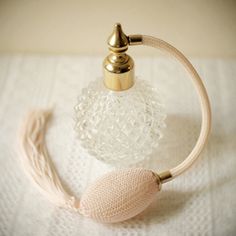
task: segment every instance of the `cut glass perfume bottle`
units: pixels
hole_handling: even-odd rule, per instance
[[[75,108],[76,112],[76,125],[75,127],[81,146],[86,149],[88,153],[100,160],[104,161],[111,164],[122,165],[132,164],[140,161],[147,157],[157,147],[158,142],[162,135],[161,130],[165,125],[164,121],[165,115],[159,95],[156,89],[151,86],[148,82],[134,77],[134,64],[132,58],[125,53],[128,47],[128,38],[123,32],[120,24],[116,24],[113,32],[108,41],[109,48],[111,53],[104,61],[104,79],[99,79],[90,83],[88,87],[83,89],[81,94],[78,99],[78,103]]]

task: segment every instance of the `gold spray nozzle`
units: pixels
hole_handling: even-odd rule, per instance
[[[121,91],[126,90],[133,86],[134,82],[134,61],[130,56],[125,53],[127,51],[129,43],[128,37],[124,33],[122,29],[121,24],[117,23],[115,25],[112,33],[108,39],[108,45],[110,53],[105,59],[103,63],[104,81],[105,86],[109,89],[116,91]]]

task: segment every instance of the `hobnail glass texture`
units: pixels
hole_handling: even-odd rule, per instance
[[[107,163],[121,165],[129,165],[141,161],[146,157],[152,153],[153,149],[157,147],[159,139],[162,137],[161,129],[165,126],[164,120],[166,115],[163,110],[163,105],[160,100],[157,90],[150,85],[147,81],[136,79],[134,86],[126,91],[118,92],[111,91],[105,87],[101,79],[89,83],[88,87],[83,89],[81,94],[78,99],[78,103],[75,108],[76,112],[76,124],[75,128],[82,147],[86,149],[89,154]]]

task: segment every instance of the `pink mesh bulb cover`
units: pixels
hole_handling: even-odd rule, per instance
[[[92,184],[89,187],[83,195],[81,199],[80,206],[80,213],[86,216],[101,222],[107,223],[118,222],[131,218],[143,211],[153,200],[156,194],[160,189],[160,182],[157,176],[150,170],[138,168],[131,169],[119,170],[111,172],[103,176]]]

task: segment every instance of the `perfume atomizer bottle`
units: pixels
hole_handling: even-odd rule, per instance
[[[140,44],[166,51],[177,59],[189,74],[198,96],[201,109],[202,118],[200,134],[192,150],[183,161],[174,167],[157,172],[148,168],[130,168],[114,170],[105,174],[89,185],[80,198],[75,195],[65,187],[55,167],[47,149],[45,139],[47,124],[52,113],[52,109],[37,109],[29,113],[20,130],[20,158],[25,170],[32,181],[50,201],[56,205],[90,218],[101,223],[113,223],[125,221],[144,211],[155,199],[163,184],[173,180],[184,173],[196,162],[205,146],[211,130],[211,108],[207,92],[199,75],[191,63],[177,48],[162,40],[151,36],[141,35],[134,35],[126,36],[122,31],[120,24],[116,24],[113,32],[108,41],[110,53],[104,62],[104,78],[93,82],[83,90],[76,108],[76,129],[81,145],[93,156],[108,163],[119,165],[126,165],[140,161],[149,155],[156,146],[161,136],[161,129],[164,125],[164,115],[157,91],[145,81],[135,78],[133,60],[125,53],[129,45]],[[196,180],[199,176],[194,176]]]
[[[108,40],[108,46],[111,53],[104,59],[103,66],[103,79],[100,78],[90,83],[88,87],[83,89],[78,99],[78,103],[75,108],[76,114],[76,123],[75,127],[80,145],[91,155],[107,163],[115,165],[130,165],[141,161],[148,157],[158,145],[159,140],[162,136],[162,129],[165,125],[164,121],[166,116],[164,110],[158,91],[146,80],[141,80],[135,76],[134,63],[133,59],[126,53],[129,45],[136,44],[135,39],[132,43],[123,32],[120,24],[115,24],[114,29]]]

